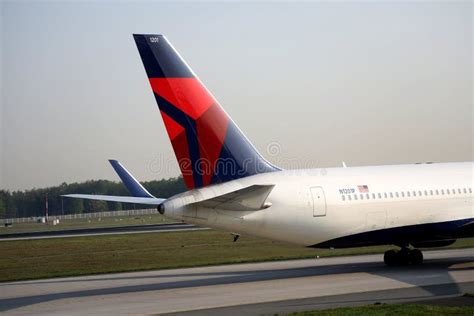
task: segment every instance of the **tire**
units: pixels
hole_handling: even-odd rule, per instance
[[[411,262],[410,250],[407,249],[407,248],[403,248],[397,253],[398,265],[402,266],[409,265]]]
[[[411,264],[416,265],[421,264],[423,261],[423,256],[422,252],[418,249],[413,249],[412,251],[411,249],[409,256],[410,254],[410,260]]]
[[[387,266],[394,266],[398,264],[398,252],[394,250],[388,250],[390,251],[386,251],[384,255],[384,261]]]

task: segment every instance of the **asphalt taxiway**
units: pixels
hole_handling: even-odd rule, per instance
[[[255,314],[298,311],[379,302],[399,302],[448,297],[474,291],[474,249],[425,251],[425,263],[419,266],[399,267],[386,267],[382,261],[382,255],[369,255],[216,266],[90,276],[4,283],[0,283],[0,312],[8,315],[25,314],[45,315],[124,314],[163,314],[167,313],[190,314]]]
[[[79,229],[63,230],[49,231],[27,232],[0,234],[0,241],[9,240],[27,240],[32,239],[57,238],[88,236],[108,235],[119,234],[144,233],[156,233],[169,232],[188,231],[203,230],[208,229],[185,223],[171,223],[167,224],[157,224],[139,225],[123,226],[111,227],[89,228]]]

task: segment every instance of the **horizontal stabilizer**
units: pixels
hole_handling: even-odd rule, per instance
[[[194,203],[197,205],[209,208],[226,210],[239,211],[255,211],[263,209],[271,205],[265,202],[268,196],[274,187],[274,185],[253,185],[248,187],[241,189],[222,195]]]
[[[87,199],[96,200],[115,202],[130,203],[138,204],[157,205],[163,203],[166,199],[155,198],[141,197],[116,196],[100,195],[77,194],[68,194],[63,197]]]

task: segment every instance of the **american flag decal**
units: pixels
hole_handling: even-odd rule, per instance
[[[367,185],[359,185],[357,186],[360,193],[368,193],[369,191],[369,189]]]

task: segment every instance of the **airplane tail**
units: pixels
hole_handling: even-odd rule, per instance
[[[268,162],[263,158],[223,109],[165,37],[161,35],[133,35],[157,103],[179,164],[186,186],[190,189],[202,187],[212,184],[224,182],[260,173],[272,172],[280,170]]]

